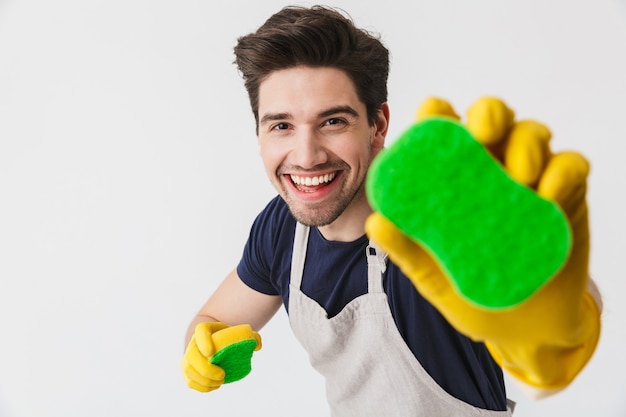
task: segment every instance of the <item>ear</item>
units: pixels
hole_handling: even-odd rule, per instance
[[[386,136],[388,131],[390,116],[389,108],[388,103],[383,103],[378,111],[377,115],[377,119],[373,127],[374,128],[371,145],[373,149],[378,150],[382,149],[384,146]]]

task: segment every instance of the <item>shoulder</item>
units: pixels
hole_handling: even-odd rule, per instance
[[[250,263],[259,263],[263,265],[268,273],[279,264],[290,261],[296,224],[296,220],[292,215],[287,205],[281,197],[277,196],[271,200],[259,214],[254,221],[243,253]]]
[[[250,287],[262,293],[275,295],[285,293],[289,268],[296,222],[282,198],[278,196],[269,202],[256,218],[251,228],[249,237],[245,245],[241,259],[237,267],[237,271],[241,280]]]
[[[280,196],[276,196],[271,200],[257,216],[253,224],[251,231],[251,237],[255,235],[260,235],[266,237],[278,237],[284,233],[286,228],[295,230],[296,221],[291,214],[287,205]]]

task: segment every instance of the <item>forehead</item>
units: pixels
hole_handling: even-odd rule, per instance
[[[360,111],[364,111],[365,105],[360,101],[354,84],[346,72],[336,68],[328,67],[315,67],[299,66],[273,72],[260,83],[259,90],[259,114],[270,113],[318,112],[327,108],[343,105],[350,106]]]

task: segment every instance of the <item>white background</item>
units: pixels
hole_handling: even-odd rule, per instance
[[[327,416],[322,384],[289,330],[283,309],[263,331],[264,348],[254,356],[252,375],[208,395],[186,389],[179,368],[186,325],[220,280],[236,265],[253,218],[273,194],[257,154],[253,120],[243,85],[231,60],[236,37],[252,31],[287,2],[247,0],[213,1],[114,0],[0,1],[0,417],[193,416]],[[595,357],[573,385],[556,397],[538,402],[529,401],[510,383],[509,395],[518,401],[517,416],[626,416],[626,343],[625,192],[626,2],[622,0],[564,0],[388,1],[340,0],[333,4],[347,10],[359,25],[379,33],[393,54],[390,80],[391,140],[411,123],[415,107],[429,94],[449,98],[462,113],[475,98],[489,94],[503,97],[521,116],[544,120],[554,132],[553,148],[581,150],[592,162],[589,196],[593,234],[591,270],[605,296],[604,332]]]

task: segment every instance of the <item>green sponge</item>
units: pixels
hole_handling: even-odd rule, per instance
[[[258,343],[254,340],[243,340],[232,344],[222,348],[211,357],[210,362],[222,368],[225,373],[224,384],[237,381],[247,376],[251,371],[251,359],[255,348]]]
[[[413,125],[374,160],[367,178],[366,188],[372,207],[423,247],[433,256],[459,293],[470,302],[488,309],[502,309],[512,307],[524,301],[550,280],[566,262],[572,243],[571,231],[565,215],[556,203],[539,197],[534,191],[511,178],[495,158],[459,123],[447,118],[431,118]]]

